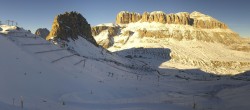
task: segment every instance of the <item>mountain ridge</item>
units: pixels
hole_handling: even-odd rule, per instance
[[[116,17],[116,24],[127,24],[137,22],[159,22],[165,24],[177,24],[188,25],[193,26],[197,28],[211,29],[218,28],[226,29],[228,28],[226,24],[219,21],[209,16],[204,14],[197,11],[195,11],[189,14],[188,12],[181,12],[173,14],[174,13],[166,14],[166,13],[161,11],[145,12],[142,14],[141,14],[134,12],[122,11],[118,13]]]
[[[168,38],[172,38],[178,40],[198,40],[206,42],[218,42],[227,45],[238,43],[242,43],[240,36],[232,30],[228,28],[226,24],[221,22],[210,16],[201,13],[196,11],[190,14],[187,12],[181,12],[174,14],[166,14],[162,11],[144,12],[141,16],[139,13],[124,11],[122,11],[116,15],[116,24],[110,25],[99,25],[91,27],[92,35],[97,36],[103,31],[109,29],[108,35],[109,41],[105,40],[106,41],[96,41],[100,44],[106,48],[112,46],[112,36],[121,34],[121,30],[125,30],[129,31],[124,33],[132,32],[134,33],[138,32],[140,37],[147,37]],[[116,34],[110,32],[110,31],[118,33]],[[238,49],[234,47],[234,49]]]

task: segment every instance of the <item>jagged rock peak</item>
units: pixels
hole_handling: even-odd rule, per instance
[[[59,39],[64,41],[68,41],[70,39],[75,40],[79,38],[77,37],[82,37],[87,40],[93,44],[97,46],[97,44],[91,33],[91,29],[90,25],[87,21],[80,13],[72,11],[73,12],[65,12],[64,14],[60,14],[55,17],[50,34],[47,36],[46,40],[55,40]]]
[[[39,36],[45,39],[47,39],[45,38],[49,35],[50,31],[46,28],[40,28],[36,30],[35,35]]]

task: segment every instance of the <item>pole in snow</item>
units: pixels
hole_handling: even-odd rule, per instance
[[[22,104],[24,104],[23,97],[21,95],[20,100],[21,107],[23,110],[24,105]]]
[[[10,26],[13,26],[14,21],[9,21],[13,24]]]
[[[9,26],[10,21],[11,20],[8,20],[6,21]]]

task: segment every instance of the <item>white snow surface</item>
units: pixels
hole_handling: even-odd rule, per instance
[[[117,24],[111,23],[102,23],[104,24],[95,25],[98,26],[106,26],[113,27],[117,26]]]
[[[215,21],[219,22],[219,21],[209,16],[199,12],[195,11],[191,13],[190,16],[192,18],[194,18],[198,20],[209,21]]]
[[[161,11],[154,11],[150,13],[151,15],[158,14],[167,14],[165,12]]]
[[[220,110],[222,109],[233,110],[237,109],[242,110],[250,110],[249,101],[250,97],[249,93],[250,82],[243,80],[238,80],[242,77],[247,79],[247,76],[240,76],[233,79],[230,76],[226,77],[220,77],[207,74],[198,70],[181,70],[173,68],[158,68],[150,65],[157,64],[161,61],[168,60],[164,57],[153,57],[154,55],[147,54],[144,58],[137,58],[129,59],[118,56],[117,53],[110,53],[106,52],[100,53],[100,49],[94,47],[84,39],[79,39],[79,41],[70,41],[71,46],[79,52],[80,56],[76,55],[56,45],[50,43],[41,38],[34,35],[24,30],[18,30],[14,27],[0,26],[1,28],[5,27],[11,29],[8,31],[0,31],[0,89],[0,109],[3,110],[136,110],[140,109],[147,110],[190,110],[194,109],[203,110]],[[145,61],[151,62],[151,64],[145,65]],[[23,101],[23,109],[21,106],[21,101]],[[121,53],[126,53],[126,51],[121,51]],[[87,51],[79,50],[82,48]],[[152,59],[157,58],[158,60]]]

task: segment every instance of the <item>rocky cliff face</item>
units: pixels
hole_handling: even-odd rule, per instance
[[[155,11],[157,12],[150,12],[152,13],[145,12],[143,13],[141,22],[157,22],[165,24],[179,24],[188,25],[191,24],[189,25],[193,24],[190,22],[192,22],[190,18],[189,13],[181,12],[183,13],[171,14],[164,14],[166,13],[159,11]]]
[[[116,23],[119,24],[126,24],[139,21],[140,20],[142,16],[138,13],[133,13],[135,12],[130,13],[130,12],[123,11],[119,13],[116,18]]]
[[[144,22],[157,22],[165,24],[176,24],[189,25],[197,28],[208,29],[213,29],[218,28],[227,29],[227,25],[207,15],[203,14],[199,12],[194,12],[190,14],[186,12],[182,12],[174,14],[167,14],[161,11],[156,11],[149,13],[150,12],[145,12],[141,15],[137,13],[132,12],[132,13],[123,11],[123,12],[118,13],[117,17],[116,18],[116,23],[119,24],[128,24],[134,22],[139,22],[137,21]]]
[[[47,39],[45,38],[49,35],[50,31],[46,28],[40,28],[36,30],[35,35],[39,36],[45,39]]]
[[[77,37],[81,37],[87,40],[93,44],[97,46],[97,44],[91,33],[91,29],[90,24],[89,25],[87,21],[80,13],[74,12],[67,12],[63,14],[61,14],[55,17],[50,34],[47,36],[46,40],[57,40],[59,39],[65,41],[69,41],[69,39],[76,40],[79,38]]]

